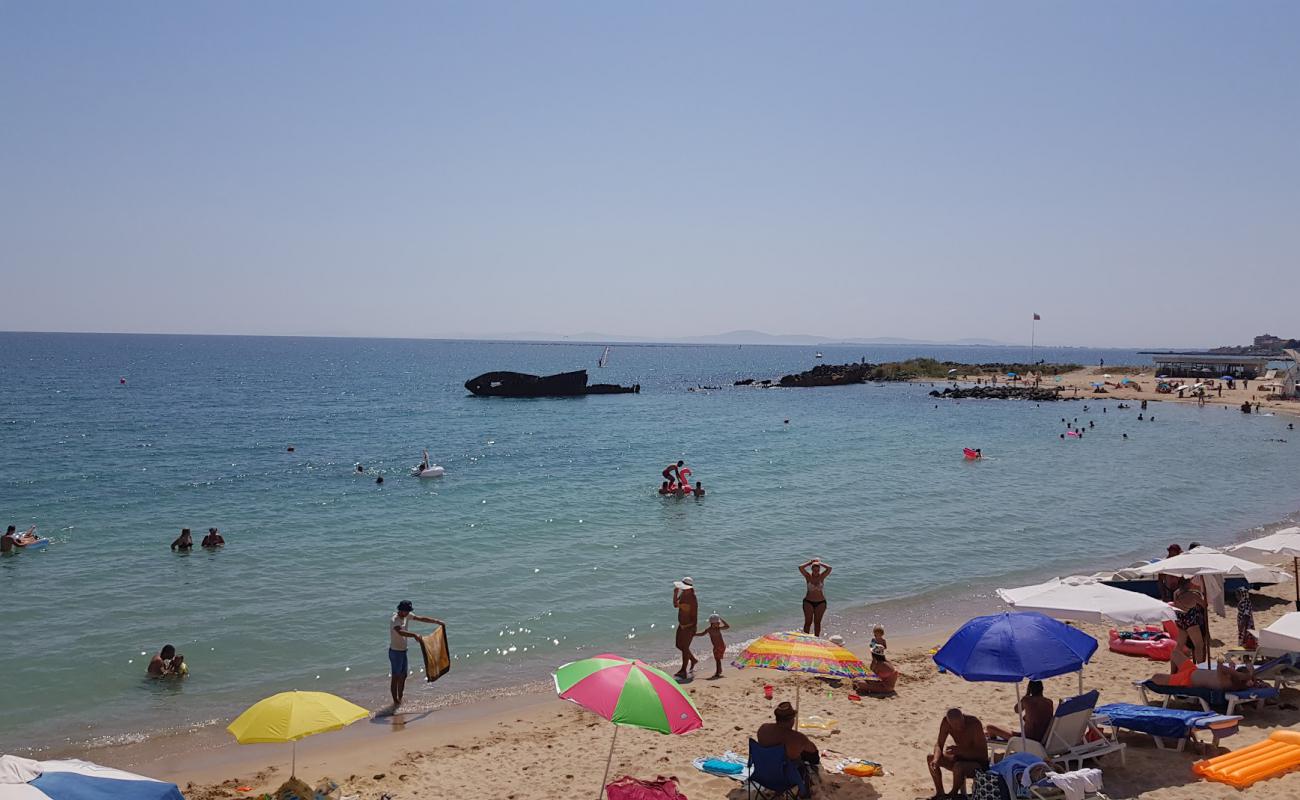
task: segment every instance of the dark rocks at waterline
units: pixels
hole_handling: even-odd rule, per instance
[[[799,388],[863,384],[872,379],[875,365],[860,363],[840,365],[822,364],[801,373],[783,376],[779,382],[779,386]]]
[[[929,392],[930,397],[953,399],[984,399],[1027,400],[1036,402],[1066,400],[1077,400],[1077,397],[1064,397],[1059,389],[1010,386],[981,385],[970,387],[958,388],[948,387],[941,391],[937,390]]]

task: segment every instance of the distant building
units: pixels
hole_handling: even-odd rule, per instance
[[[1279,350],[1287,340],[1281,338],[1270,334],[1264,334],[1253,338],[1253,348],[1261,350]]]
[[[1264,356],[1202,352],[1164,352],[1144,354],[1152,355],[1157,375],[1182,378],[1213,379],[1229,376],[1235,379],[1255,379],[1265,373],[1270,357]]]

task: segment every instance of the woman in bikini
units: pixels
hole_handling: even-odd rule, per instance
[[[798,567],[807,584],[806,594],[802,604],[804,616],[804,633],[812,632],[816,637],[821,635],[822,620],[826,610],[826,601],[824,593],[824,582],[832,570],[831,566],[814,557]]]
[[[1199,663],[1207,659],[1206,642],[1204,635],[1204,627],[1207,620],[1204,604],[1204,597],[1191,583],[1187,583],[1175,594],[1173,602],[1176,616],[1176,624],[1180,632],[1178,644],[1185,645],[1191,650],[1194,662]]]

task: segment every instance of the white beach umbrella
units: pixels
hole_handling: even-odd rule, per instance
[[[1207,548],[1198,548],[1194,551],[1164,559],[1136,568],[1136,572],[1146,575],[1168,574],[1186,577],[1209,575],[1238,576],[1245,577],[1250,583],[1276,583],[1288,579],[1289,575],[1273,568]]]
[[[185,800],[175,784],[158,781],[138,775],[80,760],[61,760],[39,761],[11,755],[0,756],[0,800],[154,800]]]
[[[1300,612],[1291,612],[1284,615],[1266,628],[1260,630],[1258,634],[1258,646],[1262,650],[1289,652],[1300,652]]]
[[[1229,551],[1235,554],[1255,561],[1275,559],[1277,557],[1291,557],[1296,571],[1296,609],[1300,612],[1300,527],[1290,527],[1268,535],[1230,547]]]
[[[1100,623],[1108,621],[1124,625],[1156,623],[1176,618],[1174,609],[1167,604],[1144,594],[1106,585],[1093,578],[1076,576],[1065,578],[1058,578],[1039,584],[1011,589],[997,589],[997,593],[1003,601],[1020,611],[1035,611],[1059,620]]]

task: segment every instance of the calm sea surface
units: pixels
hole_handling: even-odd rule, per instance
[[[451,692],[536,679],[560,663],[607,649],[656,658],[672,657],[671,580],[693,575],[704,612],[720,611],[744,634],[787,624],[798,615],[803,586],[794,566],[815,554],[836,566],[827,586],[833,626],[853,606],[1090,565],[1093,569],[1162,550],[1167,541],[1222,542],[1300,509],[1300,441],[1281,418],[1170,404],[1152,405],[1155,423],[1104,403],[932,402],[928,386],[892,385],[810,390],[735,389],[736,377],[774,377],[814,365],[812,347],[615,346],[606,369],[594,369],[602,346],[387,340],[0,334],[0,524],[35,525],[55,540],[47,551],[0,558],[0,593],[6,607],[0,644],[0,751],[128,740],[148,733],[227,721],[259,697],[291,687],[334,690],[375,708],[386,698],[387,619],[398,599],[413,599],[418,613],[445,618],[456,659],[451,675],[429,689],[412,683],[407,696],[419,703]],[[542,400],[483,399],[467,395],[464,380],[492,369],[552,372],[585,367],[601,382],[641,383],[641,395]],[[965,361],[1025,359],[1023,348],[870,346],[823,349],[828,363],[931,355]],[[663,465],[684,458],[711,493],[701,501],[655,496]],[[146,658],[168,641],[185,652],[193,674],[182,684],[145,681]],[[167,546],[182,528],[220,527],[229,545],[220,552],[171,553]],[[1083,363],[1145,363],[1132,352],[1039,349],[1039,357]],[[425,446],[448,473],[425,482],[406,475]],[[1097,423],[1082,441],[1060,441],[1061,417]],[[963,462],[961,447],[983,447],[985,462]]]

